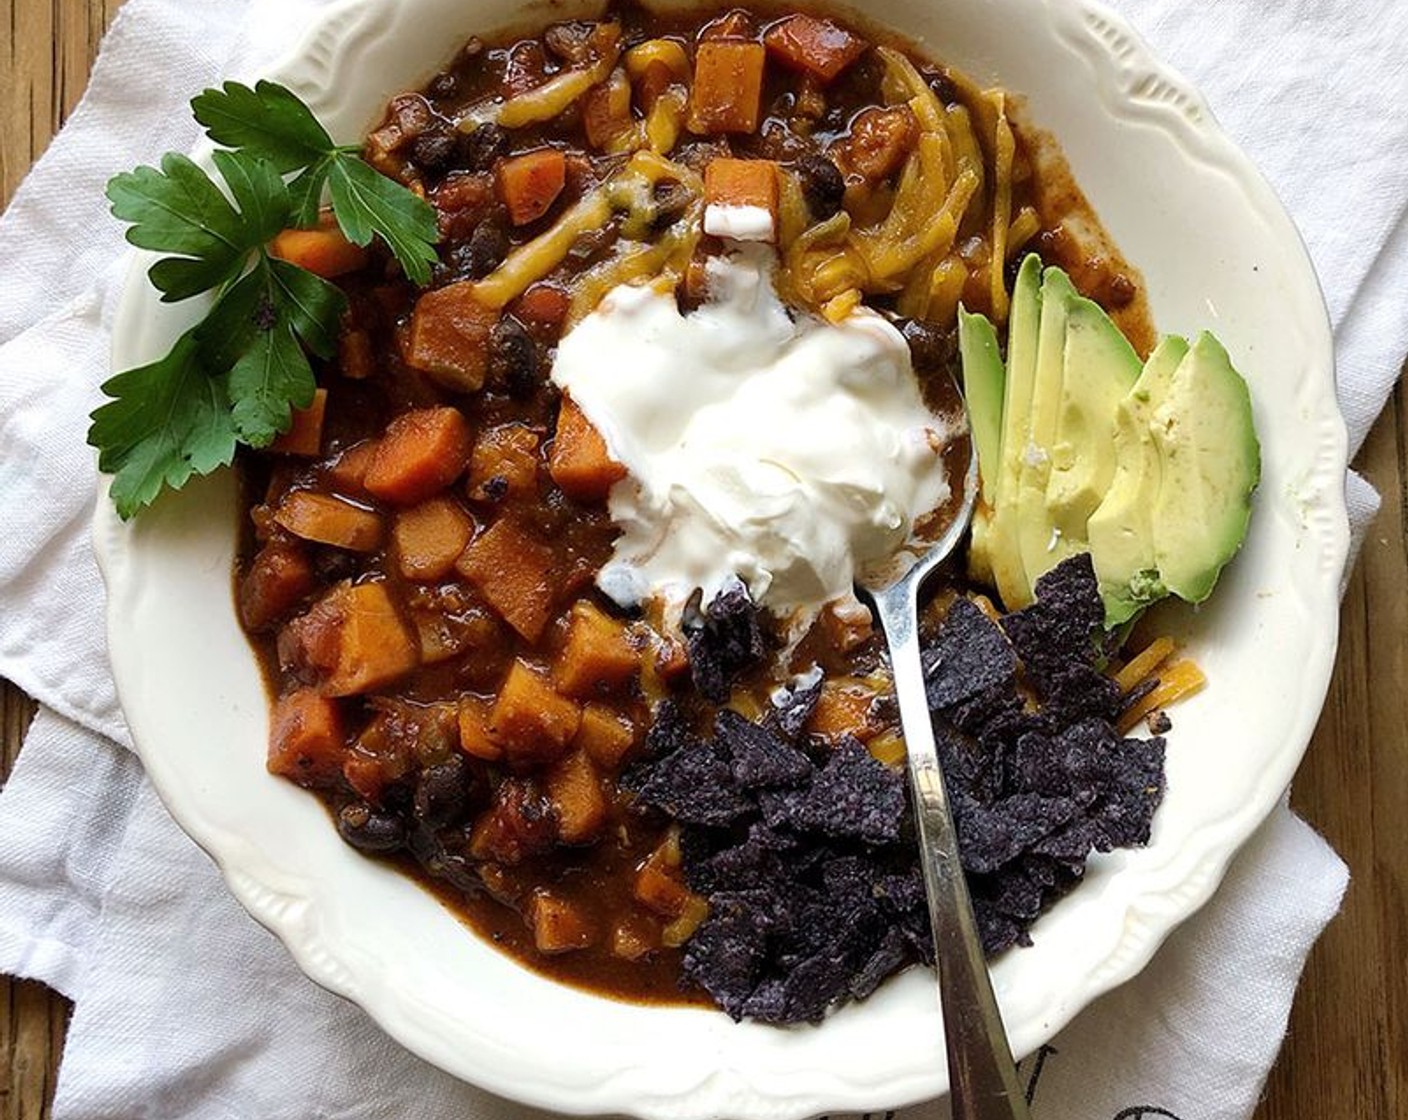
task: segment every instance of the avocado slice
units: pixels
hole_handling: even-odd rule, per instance
[[[1037,365],[1041,302],[1041,261],[1034,253],[1024,258],[1014,287],[1008,329],[1007,369],[1003,395],[1002,422],[998,469],[991,507],[993,511],[978,539],[980,553],[972,559],[974,568],[988,570],[1005,606],[1012,611],[1032,601],[1032,586],[1025,569],[1019,543],[1020,520],[1018,498],[1022,464],[1030,436],[1030,420]]]
[[[1156,347],[1134,385],[1116,408],[1113,444],[1116,469],[1106,494],[1087,522],[1087,536],[1106,614],[1106,626],[1112,628],[1130,619],[1150,603],[1168,594],[1160,575],[1154,533],[1154,509],[1161,490],[1161,462],[1150,425],[1153,410],[1164,399],[1173,375],[1190,349],[1187,341],[1177,336],[1167,336]]]
[[[993,503],[1000,458],[1003,398],[1006,375],[994,326],[985,316],[969,312],[960,305],[958,313],[958,336],[965,394],[973,443],[979,462],[979,473],[982,499],[990,508]]]
[[[1057,531],[1067,540],[1086,540],[1088,521],[1107,493],[1115,475],[1116,457],[1114,440],[1118,407],[1140,375],[1142,362],[1132,346],[1100,306],[1079,295],[1071,297],[1067,310],[1064,361],[1065,370],[1053,442],[1050,449],[1051,463],[1046,495],[1048,514]]]
[[[1260,479],[1260,450],[1253,424],[1250,396],[1246,383],[1233,366],[1227,352],[1213,335],[1204,331],[1172,374],[1166,392],[1152,406],[1150,427],[1159,458],[1161,479],[1153,513],[1154,541],[1157,564],[1167,590],[1192,603],[1202,602],[1211,593],[1221,570],[1239,548],[1245,536],[1251,512],[1251,497]]]
[[[1052,455],[1063,396],[1063,386],[1069,374],[1065,360],[1067,319],[1071,302],[1079,296],[1066,274],[1058,268],[1047,268],[1043,276],[1036,365],[1026,446],[1022,454],[1017,499],[1019,526],[1017,535],[1024,570],[1031,583],[1061,562],[1084,549],[1085,534],[1083,524],[1074,536],[1065,536],[1054,523],[1047,506],[1046,494],[1052,467]]]

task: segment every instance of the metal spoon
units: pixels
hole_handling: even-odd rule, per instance
[[[955,829],[937,753],[926,692],[918,634],[919,595],[924,581],[956,547],[970,523],[978,490],[977,455],[970,438],[963,439],[969,448],[962,493],[948,526],[903,576],[883,586],[858,586],[858,591],[869,600],[887,641],[906,748],[935,953],[938,984],[950,1078],[950,1097],[953,1120],[1027,1120],[1028,1110],[994,995],[964,875],[960,865]]]

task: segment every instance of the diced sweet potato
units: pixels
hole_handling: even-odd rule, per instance
[[[618,958],[630,961],[638,961],[659,947],[658,938],[651,929],[647,921],[638,915],[626,914],[619,918],[611,933],[610,947],[612,955]]]
[[[861,685],[828,680],[823,685],[815,708],[806,725],[807,732],[833,743],[848,735],[864,741],[871,740],[881,729],[874,717],[875,692]]]
[[[334,487],[345,492],[355,494],[365,493],[364,483],[366,474],[376,453],[377,444],[373,441],[364,441],[342,451],[337,457],[324,471],[325,477]]]
[[[531,496],[536,493],[538,478],[538,453],[541,437],[539,431],[517,423],[496,426],[481,432],[475,442],[469,466],[468,489],[470,498],[481,501],[500,501],[507,497]]]
[[[346,330],[339,338],[338,347],[338,368],[342,376],[351,380],[364,380],[370,378],[375,371],[375,358],[370,336],[367,331],[359,329]]]
[[[775,241],[778,227],[779,185],[776,164],[768,160],[746,160],[721,157],[713,160],[706,166],[704,228],[707,233],[744,240]],[[740,209],[751,220],[739,221]]]
[[[543,888],[534,891],[529,908],[529,915],[533,930],[535,948],[540,952],[553,954],[582,949],[591,945],[595,939],[592,923],[580,907]]]
[[[349,241],[333,221],[313,229],[288,229],[278,233],[269,246],[270,254],[313,273],[325,279],[332,279],[363,267],[367,260],[367,250]]]
[[[385,583],[376,582],[357,585],[338,584],[301,617],[289,624],[280,635],[279,654],[284,665],[309,674],[317,680],[317,691],[327,696],[343,696],[367,692],[393,681],[416,667],[418,660],[418,646],[397,611]]]
[[[610,457],[604,439],[571,399],[563,397],[549,460],[549,471],[557,485],[571,498],[585,502],[605,500],[614,483],[625,477],[626,468]]]
[[[500,760],[503,756],[503,749],[490,737],[489,730],[490,706],[488,702],[473,696],[461,697],[459,705],[460,748],[469,755],[491,762]]]
[[[550,579],[552,552],[509,520],[502,518],[472,541],[456,565],[458,571],[477,587],[490,606],[526,640],[535,643],[551,616],[553,595]]]
[[[240,585],[240,611],[243,624],[248,630],[258,632],[280,621],[316,586],[316,579],[309,559],[301,546],[272,542],[261,549],[252,562]]]
[[[832,81],[864,53],[869,44],[844,28],[827,20],[797,12],[767,29],[763,39],[766,48],[771,56],[790,68],[813,75],[824,83]]]
[[[496,187],[514,225],[522,225],[532,222],[546,214],[562,191],[566,180],[566,162],[564,153],[560,149],[544,147],[505,160],[497,166]]]
[[[574,750],[558,761],[548,772],[545,782],[546,795],[556,809],[559,821],[559,835],[564,842],[571,844],[586,843],[596,838],[604,827],[608,813],[608,803],[593,763],[582,750]]]
[[[581,712],[577,704],[557,693],[546,676],[519,659],[515,661],[500,690],[491,712],[488,730],[491,738],[503,748],[506,758],[512,763],[528,766],[552,761],[563,754],[578,730]]]
[[[293,491],[285,497],[274,514],[274,521],[293,535],[318,543],[358,552],[374,551],[380,545],[383,533],[382,518],[374,512],[355,506],[340,498],[312,491]]]
[[[614,773],[619,770],[625,757],[635,743],[636,731],[632,723],[623,716],[602,705],[588,704],[583,707],[579,728],[573,744],[580,746],[603,773]]]
[[[864,182],[874,184],[881,182],[898,170],[913,149],[919,137],[919,126],[912,110],[905,104],[888,108],[871,108],[862,112],[852,124],[849,135],[838,142],[833,151],[833,158],[848,183]]]
[[[276,453],[315,457],[321,452],[322,433],[327,397],[327,389],[317,388],[312,402],[306,409],[293,409],[290,428],[278,436],[270,446],[270,450]]]
[[[299,689],[280,698],[273,708],[267,766],[269,771],[310,787],[331,783],[339,777],[346,757],[345,732],[337,703],[311,689]]]
[[[404,350],[406,364],[429,375],[446,388],[460,392],[473,392],[483,387],[489,340],[500,313],[483,305],[474,296],[475,281],[465,280],[423,293],[416,301]]]
[[[472,536],[473,522],[469,514],[452,498],[442,495],[397,512],[393,524],[392,539],[399,570],[406,579],[422,582],[431,582],[441,578],[451,571]]]
[[[709,21],[701,30],[698,37],[701,43],[713,40],[726,39],[750,39],[754,37],[755,29],[753,17],[745,11],[735,8]]]
[[[581,600],[573,606],[566,642],[554,665],[554,678],[557,688],[568,696],[585,699],[609,694],[635,678],[641,668],[641,652],[629,639],[624,624],[610,617],[589,601]]]
[[[699,44],[696,55],[694,88],[691,92],[688,125],[691,131],[699,134],[754,133],[759,124],[766,49],[762,43],[729,39],[710,39]]]
[[[634,897],[654,912],[667,919],[673,919],[679,916],[691,896],[691,892],[678,875],[665,867],[661,862],[652,858],[646,860],[637,872],[633,888]]]
[[[413,505],[443,490],[463,473],[470,458],[472,439],[469,425],[462,413],[450,406],[407,412],[393,420],[377,445],[363,480],[366,490],[375,497],[399,505]]]

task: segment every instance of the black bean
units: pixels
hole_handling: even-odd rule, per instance
[[[398,850],[405,846],[407,838],[405,823],[400,817],[390,813],[377,811],[364,802],[350,802],[339,811],[337,825],[339,833],[348,844],[361,851],[369,853],[386,853]]]
[[[459,89],[459,79],[454,73],[446,71],[439,74],[432,80],[428,87],[428,92],[431,97],[438,99],[446,99],[454,97]]]
[[[457,242],[446,252],[446,265],[451,279],[481,279],[493,271],[505,259],[510,247],[508,237],[502,226],[492,218],[487,218],[478,224],[467,241]]]
[[[494,123],[483,123],[470,132],[460,134],[458,142],[458,156],[462,166],[471,171],[489,171],[497,159],[507,154],[509,147],[509,138],[504,129]]]
[[[804,197],[815,221],[824,221],[840,211],[844,200],[845,184],[843,176],[831,160],[823,156],[813,155],[801,159],[796,166]]]
[[[432,828],[438,828],[454,823],[462,817],[467,807],[470,777],[469,771],[463,760],[453,755],[448,761],[423,769],[417,781],[414,798],[414,812],[417,820]]]
[[[458,143],[454,130],[448,125],[438,122],[418,136],[412,147],[412,157],[415,163],[425,171],[436,172],[442,171],[448,167],[455,155]]]
[[[488,369],[489,380],[516,398],[531,396],[540,382],[540,361],[536,345],[525,326],[515,316],[505,315],[497,323],[491,336]]]

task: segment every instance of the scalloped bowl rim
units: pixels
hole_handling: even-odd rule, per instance
[[[213,857],[245,909],[280,937],[310,978],[361,1005],[393,1037],[429,1062],[500,1095],[567,1113],[626,1113],[652,1120],[793,1120],[823,1112],[900,1107],[947,1090],[933,986],[914,971],[819,1026],[784,1031],[729,1021],[718,1011],[630,1006],[551,983],[490,950],[408,880],[346,852],[313,799],[262,772],[265,703],[250,694],[251,667],[224,663],[237,629],[228,587],[235,487],[226,473],[164,500],[133,524],[118,522],[103,488],[94,518],[95,551],[108,589],[109,642],[119,695],[148,775],[177,822]],[[1055,132],[1120,246],[1145,272],[1156,317],[1167,305],[1185,333],[1210,311],[1252,386],[1266,465],[1251,537],[1209,610],[1177,619],[1214,686],[1181,708],[1169,744],[1169,795],[1146,850],[1095,857],[1087,881],[1037,922],[1034,946],[999,958],[993,976],[1017,1054],[1033,1052],[1096,997],[1139,973],[1168,934],[1212,895],[1233,855],[1280,799],[1309,741],[1329,682],[1337,642],[1338,594],[1349,542],[1343,491],[1348,442],[1335,398],[1332,342],[1324,304],[1304,245],[1268,185],[1221,131],[1191,84],[1160,61],[1121,17],[1094,0],[1048,1],[1023,9],[1032,50],[1067,54],[1094,78],[1069,96],[1097,94],[1106,119]],[[340,66],[387,46],[379,20],[414,38],[413,13],[450,12],[452,0],[346,0],[323,13],[296,50],[265,73],[293,86],[324,116]],[[886,20],[944,59],[982,74],[985,50],[1001,55],[996,24],[1019,0],[965,6],[956,0],[893,0],[869,5],[864,21]],[[1222,210],[1176,194],[1177,185],[1153,181],[1139,205],[1100,184],[1099,133],[1113,122],[1135,146],[1173,145],[1200,187],[1213,192]],[[114,324],[114,369],[158,354],[181,327],[183,312],[157,304],[137,255]],[[1205,312],[1181,267],[1139,249],[1172,235],[1152,229],[1166,189],[1173,216],[1198,215],[1211,229],[1179,230],[1179,240],[1226,249]],[[465,34],[523,22],[522,10],[502,0],[452,5]],[[408,61],[361,100],[373,104],[424,75],[464,37],[441,32],[442,52]],[[928,36],[946,5],[966,10],[968,60],[944,48],[952,36]],[[1274,685],[1247,673],[1245,645],[1270,641],[1269,668],[1287,675]],[[564,1050],[553,1026],[569,1018],[579,1045]],[[358,891],[377,902],[370,917],[347,908]],[[1225,754],[1234,726],[1250,759]],[[189,749],[195,725],[208,734],[208,752]],[[1007,70],[992,62],[1011,89],[1033,89]],[[412,928],[398,928],[381,910],[412,917]],[[1245,691],[1229,707],[1224,680]],[[515,19],[475,15],[496,5]],[[366,126],[344,117],[335,134]],[[218,673],[205,669],[203,655],[214,650]],[[1032,96],[1038,125],[1046,102]],[[298,844],[274,843],[270,828]],[[1237,284],[1254,288],[1243,306]],[[188,689],[176,699],[171,674]]]

